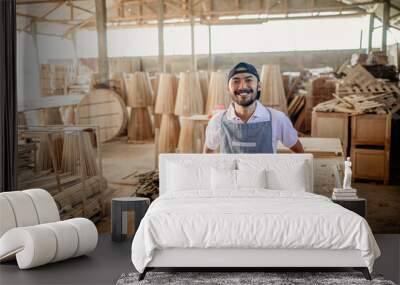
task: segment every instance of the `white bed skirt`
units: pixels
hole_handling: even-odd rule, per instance
[[[339,250],[317,249],[197,249],[189,248],[185,249],[177,248],[170,248],[172,249],[155,250],[153,259],[146,267],[365,267],[367,266],[362,258],[360,250]]]

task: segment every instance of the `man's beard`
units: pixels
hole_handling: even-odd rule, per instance
[[[239,105],[245,107],[247,107],[251,105],[257,100],[257,96],[254,94],[254,90],[251,88],[244,88],[246,89],[241,89],[233,92],[235,93],[232,96],[232,100]],[[246,99],[241,99],[241,93],[246,93],[249,95],[246,95]]]

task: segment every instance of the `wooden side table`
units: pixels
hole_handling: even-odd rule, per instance
[[[150,199],[146,198],[138,197],[122,197],[118,198],[113,198],[111,204],[111,225],[112,241],[121,241],[125,239],[127,234],[127,211],[134,211],[135,215],[135,233],[138,228],[140,223],[146,212],[150,204]]]
[[[362,198],[357,198],[359,199],[349,200],[338,200],[332,199],[333,202],[342,206],[343,207],[356,213],[364,218],[366,218],[366,213],[367,213],[366,209],[367,207],[367,203],[366,199]]]

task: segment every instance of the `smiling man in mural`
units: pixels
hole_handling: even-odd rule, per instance
[[[248,63],[240,62],[229,72],[227,88],[233,102],[226,111],[216,114],[209,122],[206,132],[206,138],[204,150],[205,153],[212,153],[219,147],[221,153],[276,153],[278,140],[279,141],[296,153],[304,152],[296,131],[288,117],[282,112],[262,105],[259,100],[261,89],[259,76],[255,67]]]

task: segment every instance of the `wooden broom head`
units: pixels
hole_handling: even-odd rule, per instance
[[[212,114],[214,109],[218,105],[224,105],[226,109],[231,102],[231,98],[229,93],[227,89],[227,76],[226,72],[212,72],[211,74],[210,83],[208,91],[208,95],[206,107],[206,114]]]
[[[199,74],[199,78],[200,82],[201,90],[203,97],[203,99],[204,105],[206,101],[207,103],[208,92],[210,80],[210,77],[208,71],[199,71],[198,74]]]
[[[272,107],[282,111],[287,114],[287,102],[283,84],[282,76],[280,70],[280,65],[270,64],[272,65],[263,65],[261,75],[261,94],[260,101],[263,105]]]
[[[181,122],[181,127],[178,144],[178,152],[181,153],[195,153],[195,148],[194,127],[194,122],[186,118],[184,118]]]
[[[155,73],[154,75],[149,77],[153,92],[153,94],[152,105],[155,106],[157,98],[158,93],[158,89],[160,77],[161,74],[159,73]]]
[[[175,114],[183,116],[190,116],[196,114],[203,114],[204,110],[203,96],[202,96],[200,83],[198,74],[195,72],[182,72],[180,75],[180,79],[179,81],[176,102],[175,105]]]
[[[176,89],[177,85],[176,82],[176,78],[173,74],[162,73],[159,78],[158,93],[155,108],[155,113],[160,114],[165,113],[174,113],[176,97]]]
[[[177,148],[179,139],[180,127],[179,119],[176,115],[172,114],[163,114],[161,119],[161,123],[158,143],[158,147],[159,153],[175,153]]]
[[[128,124],[128,140],[133,141],[146,141],[152,139],[153,136],[152,125],[148,108],[146,106],[141,108],[132,108],[130,118]]]
[[[127,99],[127,105],[135,108],[151,106],[152,102],[153,92],[148,74],[145,72],[137,72],[133,73],[124,73],[124,80],[126,89]]]

